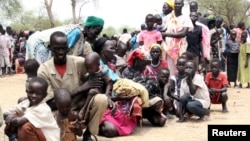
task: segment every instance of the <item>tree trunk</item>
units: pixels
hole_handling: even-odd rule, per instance
[[[72,4],[72,11],[73,19],[73,23],[76,24],[77,23],[76,14],[76,0],[71,0]]]
[[[44,0],[45,2],[46,9],[48,14],[51,26],[51,28],[55,27],[55,22],[54,17],[52,11],[52,6],[53,0],[47,1],[49,0]]]

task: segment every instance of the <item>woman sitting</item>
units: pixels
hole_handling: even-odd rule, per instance
[[[156,81],[157,81],[155,78],[147,77],[150,76],[150,71],[146,68],[148,68],[147,65],[149,65],[151,61],[150,59],[149,61],[147,54],[139,49],[134,49],[128,57],[127,63],[128,67],[123,70],[122,77],[125,78],[130,79],[136,82],[138,82],[144,85],[148,91],[149,93],[149,103],[148,107],[144,107],[143,110],[143,117],[148,119],[151,123],[152,124],[156,126],[164,126],[166,121],[166,118],[162,113],[164,102],[160,95],[162,95],[159,91],[155,92],[156,88],[158,87]]]

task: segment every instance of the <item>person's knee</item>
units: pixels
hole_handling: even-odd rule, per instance
[[[27,132],[25,133],[32,132],[33,131],[33,127],[32,129],[33,125],[29,122],[26,122],[26,123],[22,125],[19,129],[23,132]]]
[[[94,101],[95,105],[98,105],[102,107],[107,107],[108,105],[108,99],[106,95],[104,94],[96,94],[94,97],[93,103]]]
[[[221,94],[221,98],[222,102],[226,102],[228,100],[228,96],[226,92]]]
[[[196,105],[195,105],[192,103],[187,103],[186,108],[188,111],[194,111],[192,110],[196,109]]]

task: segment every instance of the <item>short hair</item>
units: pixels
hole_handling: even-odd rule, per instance
[[[71,101],[71,94],[69,90],[65,88],[59,88],[55,90],[54,91],[54,95],[55,101],[61,100],[64,99],[70,99]]]
[[[194,64],[194,68],[196,71],[197,66],[195,62],[193,61],[195,60],[187,60],[185,64],[189,62],[192,62]]]
[[[102,50],[104,45],[108,39],[104,37],[102,37],[98,39],[98,40],[94,42],[93,47],[93,51],[97,52],[99,55]]]
[[[37,71],[40,65],[36,59],[29,59],[25,61],[24,66],[25,73],[29,76],[27,77],[32,76],[37,76]]]
[[[187,51],[181,54],[183,55],[180,56],[186,55],[186,59],[189,60],[193,60],[194,59],[194,55],[190,52]],[[184,56],[184,58],[185,58],[185,57]]]
[[[245,26],[245,23],[241,21],[242,22],[239,22],[237,26],[239,27],[237,28],[241,28]]]
[[[36,82],[40,83],[43,87],[43,90],[46,91],[47,91],[48,87],[48,83],[44,78],[40,77],[33,77],[29,82],[29,84]]]
[[[60,31],[57,31],[53,32],[50,36],[50,44],[54,39],[56,37],[67,37],[66,34]]]
[[[168,72],[170,75],[170,71],[169,68],[165,67],[164,67],[160,68],[160,70],[156,73],[159,73],[163,71],[164,70]]]
[[[125,29],[124,27],[123,32],[123,33],[127,33],[128,32],[126,27]]]
[[[220,62],[219,58],[214,58],[211,60],[211,64],[214,62],[218,63],[220,66]]]

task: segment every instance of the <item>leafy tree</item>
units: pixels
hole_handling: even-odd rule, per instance
[[[104,28],[101,34],[100,35],[106,34],[106,35],[110,37],[116,34],[117,34],[117,32],[115,28],[111,26],[107,26],[109,27]]]
[[[44,11],[35,12],[33,11],[24,11],[26,12],[22,12],[18,17],[18,18],[13,19],[10,26],[15,30],[17,31],[24,30],[42,30],[46,29],[51,28],[50,23],[50,21],[48,17]],[[55,20],[56,25],[60,25],[64,24],[64,23],[57,20]],[[67,23],[69,22],[67,21],[64,22]]]
[[[249,0],[197,0],[199,4],[199,7],[204,9],[208,11],[212,11],[214,15],[219,15],[223,17],[226,23],[230,24],[236,24],[241,21],[242,21],[246,22],[248,15],[247,13],[249,12],[250,4]]]
[[[21,9],[22,11],[22,6],[20,1],[18,0],[0,0],[0,7],[1,15],[5,15],[5,18],[11,18],[17,15],[20,11]]]

